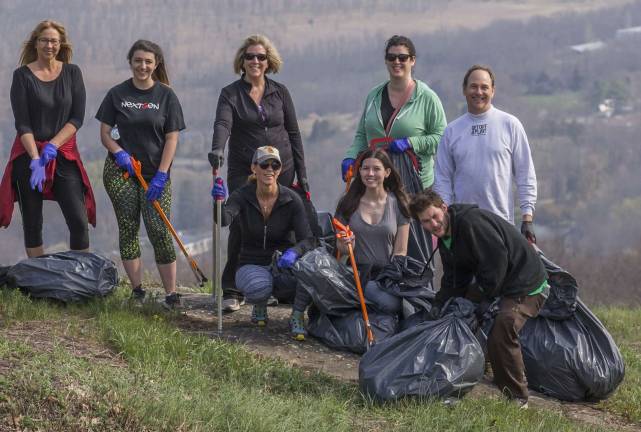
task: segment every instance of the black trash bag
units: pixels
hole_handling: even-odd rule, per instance
[[[484,371],[484,355],[481,347],[465,321],[454,313],[450,313],[437,320],[423,322],[376,344],[362,356],[359,368],[359,383],[361,391],[377,401],[393,400],[406,396],[416,396],[428,398],[443,398],[463,395],[482,379]]]
[[[451,314],[460,318],[466,323],[472,332],[476,332],[479,326],[479,322],[476,316],[477,306],[476,304],[464,298],[458,297],[452,297],[446,302],[439,314],[439,319],[447,315]],[[427,321],[433,320],[430,313],[431,304],[428,309],[419,311],[412,315],[400,321],[399,326],[399,332],[403,331]]]
[[[0,266],[0,288],[1,288],[8,282],[8,278],[7,276],[9,269],[10,271],[11,266]]]
[[[411,195],[421,192],[423,188],[419,172],[419,168],[415,166],[411,156],[407,152],[401,153],[396,153],[388,152],[390,159],[398,172],[403,183],[405,192]],[[410,221],[410,230],[407,249],[407,255],[423,263],[427,262],[430,256],[432,248],[431,245],[431,236],[421,226],[420,222],[413,218]],[[413,155],[417,161],[420,159]]]
[[[299,285],[309,293],[313,300],[314,305],[324,314],[343,316],[361,308],[354,281],[354,277],[351,269],[337,261],[325,248],[321,247],[308,252],[298,259],[291,269],[292,273],[298,280]],[[363,288],[366,282],[362,280]]]
[[[520,333],[520,338],[529,388],[564,401],[597,401],[607,398],[618,386],[624,378],[625,368],[622,356],[613,339],[601,322],[581,301],[577,300],[576,312],[572,318],[562,321],[541,317],[528,320]]]
[[[576,279],[569,273],[551,261],[539,250],[539,255],[544,265],[547,272],[550,289],[549,294],[544,305],[540,311],[539,316],[557,320],[563,320],[572,317],[577,305],[577,301],[578,285]]]
[[[20,288],[24,292],[35,298],[45,298],[54,299],[66,303],[80,302],[96,297],[104,297],[113,291],[118,282],[118,273],[115,265],[112,261],[92,253],[69,251],[23,260],[11,268],[8,273],[11,286]]]
[[[384,267],[376,276],[376,281],[384,291],[401,298],[407,301],[414,313],[421,311],[429,311],[431,308],[431,302],[434,298],[436,293],[433,288],[432,283],[433,274],[431,268],[426,264],[408,256],[394,256],[389,264]]]
[[[360,354],[365,353],[368,344],[364,321],[360,310],[354,310],[350,313],[343,316],[334,316],[323,314],[312,306],[309,311],[309,321],[307,327],[308,333],[318,339],[330,348],[349,351]],[[396,333],[398,323],[396,317],[367,311],[368,316],[376,344],[392,336]]]

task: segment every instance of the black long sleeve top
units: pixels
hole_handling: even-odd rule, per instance
[[[216,113],[212,143],[212,152],[219,156],[223,156],[226,143],[229,139],[228,170],[229,177],[248,176],[251,172],[251,161],[256,148],[267,145],[275,146],[279,151],[284,173],[294,169],[299,181],[307,178],[302,141],[294,107],[290,94],[285,86],[266,77],[264,94],[259,107],[250,96],[251,85],[242,78],[223,88],[219,97]]]
[[[242,234],[241,249],[239,259],[239,264],[270,265],[273,253],[277,250],[282,251],[293,247],[301,255],[315,247],[317,243],[311,232],[303,202],[296,192],[284,186],[279,186],[279,195],[268,218],[263,217],[256,195],[256,183],[249,183],[231,194],[222,209],[222,226],[229,225],[234,219],[238,218]]]
[[[10,94],[10,98],[18,137],[28,133],[33,133],[36,141],[49,141],[62,129],[65,124],[70,123],[77,129],[81,127],[84,120],[86,96],[82,73],[77,65],[63,63],[62,70],[57,78],[51,81],[42,81],[25,65],[14,71]]]

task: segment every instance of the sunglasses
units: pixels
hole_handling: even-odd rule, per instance
[[[267,60],[267,56],[266,54],[258,53],[245,53],[243,57],[245,61],[250,61],[254,59],[254,58],[261,62]]]
[[[261,169],[265,170],[271,167],[273,171],[277,171],[282,167],[281,163],[275,160],[268,160],[258,164]]]
[[[397,59],[402,63],[404,63],[414,56],[407,54],[389,54],[389,53],[385,55],[385,59],[389,62],[393,62]]]

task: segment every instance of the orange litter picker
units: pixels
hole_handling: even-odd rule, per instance
[[[355,282],[358,295],[365,325],[368,343],[368,347],[371,347],[375,342],[374,337],[369,320],[362,287],[359,274],[356,263],[352,245],[347,243],[350,261],[354,275]],[[349,226],[343,225],[340,221],[333,217],[333,224],[337,232],[337,238],[351,237],[352,233]]]
[[[190,255],[182,241],[180,239],[177,233],[157,200],[155,200],[151,203],[171,233],[182,252],[189,263],[192,270],[201,288],[207,280],[205,276],[194,259]],[[132,156],[131,159],[132,166],[137,179],[145,192],[148,190],[148,185],[142,175],[141,168],[141,163]],[[125,171],[124,175],[125,179],[129,177],[129,173]]]

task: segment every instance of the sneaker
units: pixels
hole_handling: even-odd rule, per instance
[[[273,307],[278,306],[279,302],[275,297],[272,296],[271,295],[267,301],[267,306]]]
[[[260,327],[266,326],[268,318],[267,317],[267,304],[255,304],[252,309],[251,320],[252,323],[256,324]]]
[[[305,341],[306,331],[304,327],[304,317],[303,312],[293,311],[291,317],[289,321],[289,326],[292,338],[298,341]]]
[[[143,301],[146,295],[146,290],[141,287],[143,286],[140,285],[132,289],[131,295],[131,299],[137,301]]]
[[[526,410],[529,408],[528,403],[528,399],[520,398],[515,398],[514,401],[517,405],[520,410]]]
[[[233,297],[229,297],[231,298],[223,298],[222,305],[223,311],[226,312],[234,312],[240,310],[240,305],[241,307],[244,303],[244,299],[239,301],[239,300]]]
[[[180,306],[181,302],[180,297],[182,296],[174,291],[173,293],[166,295],[163,304],[164,307],[170,310],[172,310]]]

